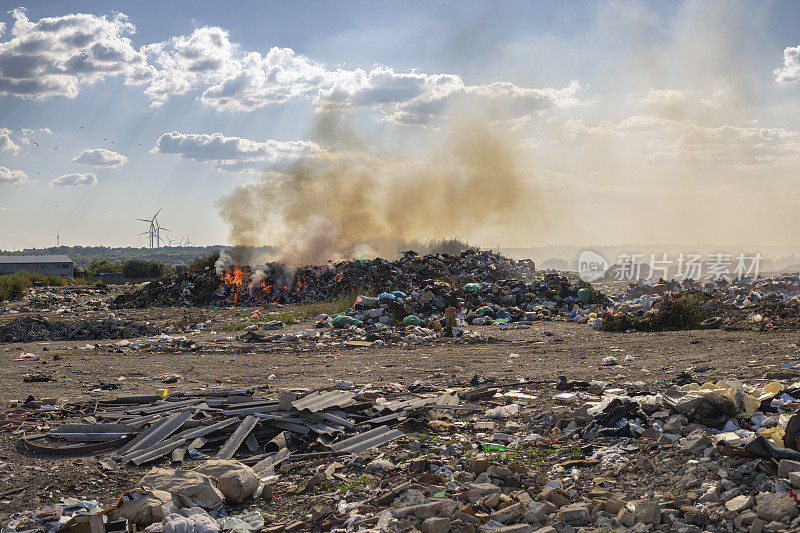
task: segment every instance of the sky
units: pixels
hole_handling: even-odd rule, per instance
[[[158,215],[170,238],[201,244],[271,244],[285,247],[298,261],[350,255],[364,243],[376,240],[459,236],[485,246],[599,245],[625,243],[796,244],[800,213],[800,9],[795,1],[577,2],[232,2],[5,2],[0,13],[0,249],[52,246],[57,242],[74,245],[145,246],[147,225],[135,219]]]

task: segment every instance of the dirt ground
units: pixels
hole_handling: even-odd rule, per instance
[[[326,347],[301,348],[280,343],[250,344],[236,340],[237,333],[223,331],[225,325],[238,321],[246,309],[161,308],[113,311],[123,319],[152,322],[159,326],[192,324],[211,319],[211,326],[199,334],[190,336],[196,347],[173,350],[158,349],[121,351],[113,341],[79,341],[0,344],[0,405],[7,412],[11,400],[58,398],[63,401],[154,393],[166,387],[170,392],[206,388],[230,388],[267,384],[270,390],[329,386],[339,379],[362,383],[429,381],[441,386],[468,382],[475,376],[506,382],[520,379],[552,382],[527,388],[552,391],[556,379],[562,375],[570,379],[630,382],[642,381],[647,388],[664,388],[664,382],[687,369],[700,381],[736,378],[754,386],[766,379],[800,380],[800,374],[782,365],[799,362],[800,349],[797,333],[771,333],[708,331],[621,334],[600,332],[585,325],[561,321],[541,322],[523,330],[496,326],[470,328],[481,333],[481,342],[452,341],[414,346],[374,348]],[[5,523],[13,513],[56,503],[62,496],[78,496],[111,504],[122,491],[133,486],[146,469],[119,465],[111,470],[101,469],[99,461],[112,457],[114,453],[58,459],[39,457],[21,449],[19,433],[0,431],[0,523]],[[41,315],[61,320],[105,317],[105,312],[81,313],[71,316],[45,312]],[[25,383],[23,377],[36,370],[53,378],[53,382]],[[620,361],[620,365],[601,367],[600,361],[611,354]],[[0,325],[26,313],[13,314],[0,310]],[[101,384],[118,384],[115,390],[94,392]],[[164,384],[164,376],[178,375],[177,383]],[[33,353],[38,359],[14,360],[24,353]],[[628,354],[634,357],[633,362],[621,363]],[[300,329],[307,325],[290,326],[289,331]]]

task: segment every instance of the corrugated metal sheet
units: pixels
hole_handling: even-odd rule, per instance
[[[154,424],[128,444],[118,450],[119,455],[128,454],[137,450],[148,448],[157,444],[182,427],[185,422],[192,418],[194,411],[186,411],[177,413],[167,418],[159,423]]]
[[[0,263],[5,264],[17,264],[24,263],[22,264],[45,263],[74,263],[67,255],[0,255]]]
[[[239,447],[258,423],[259,419],[256,417],[251,415],[246,417],[242,423],[220,449],[215,458],[220,459],[230,459],[238,449]]]
[[[328,391],[330,392],[314,393],[308,394],[303,398],[295,401],[290,404],[299,411],[305,411],[315,412],[334,407],[346,407],[357,403],[354,399],[356,393],[344,391]]]
[[[400,411],[395,413],[391,413],[387,415],[371,419],[366,420],[360,423],[360,425],[366,424],[370,424],[372,425],[376,424],[380,424],[408,416],[409,412],[407,411]]]
[[[316,413],[315,417],[316,416],[323,419],[338,425],[349,428],[354,428],[355,424],[349,420],[335,414],[326,412],[322,412],[320,413]]]
[[[394,401],[385,403],[380,406],[381,410],[399,411],[404,410],[414,410],[434,403],[435,398],[413,398],[413,399],[398,401]]]
[[[348,453],[355,453],[361,451],[370,449],[390,442],[404,435],[402,431],[392,429],[387,426],[381,426],[379,427],[342,441],[333,444],[329,447],[334,451]]]

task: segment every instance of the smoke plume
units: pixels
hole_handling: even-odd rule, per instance
[[[532,226],[543,219],[534,181],[521,166],[517,138],[507,132],[501,133],[491,127],[488,118],[469,113],[437,130],[424,130],[424,139],[404,140],[381,139],[362,133],[349,115],[329,112],[318,114],[312,137],[324,150],[267,170],[262,180],[238,188],[219,202],[222,217],[230,227],[230,240],[240,246],[273,245],[277,250],[265,259],[297,266],[358,257],[394,257],[401,241],[459,236],[468,238],[484,227],[533,232]]]

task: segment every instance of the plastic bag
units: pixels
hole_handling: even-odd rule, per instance
[[[142,478],[138,485],[144,489],[152,489],[165,491],[172,494],[172,501],[178,507],[200,507],[206,509],[214,509],[223,504],[223,495],[217,488],[212,478],[199,472],[156,468]]]
[[[121,518],[125,518],[130,522],[134,523],[139,526],[145,527],[153,523],[160,522],[165,518],[164,505],[172,501],[172,497],[171,493],[161,490],[135,490],[125,492],[120,496],[116,506],[108,512],[108,516],[111,521]]]
[[[726,395],[711,389],[691,390],[683,390],[678,387],[672,387],[665,392],[662,397],[662,405],[672,411],[686,416],[691,420],[709,427],[720,428],[731,418],[735,417],[741,411],[741,404],[737,403],[732,396]]]
[[[209,460],[192,470],[216,479],[216,486],[228,502],[239,503],[251,498],[259,483],[259,478],[253,469],[236,460]]]

